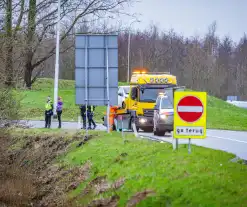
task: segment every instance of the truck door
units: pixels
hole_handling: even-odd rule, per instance
[[[131,97],[130,95],[131,99],[130,104],[130,108],[134,109],[137,108],[138,93],[138,91],[137,87],[133,87],[131,90],[131,95],[130,93]]]

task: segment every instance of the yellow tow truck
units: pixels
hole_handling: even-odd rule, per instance
[[[149,72],[145,69],[138,69],[133,72],[130,83],[130,92],[127,98],[125,98],[124,102],[121,108],[116,108],[115,112],[114,121],[112,124],[114,124],[113,129],[120,128],[129,129],[133,130],[132,125],[134,121],[137,131],[141,129],[146,132],[153,132],[153,120],[154,108],[156,100],[159,94],[169,91],[173,92],[173,88],[177,88],[177,81],[176,76],[172,75],[168,72]],[[105,122],[104,125],[106,125],[106,119],[104,118]]]

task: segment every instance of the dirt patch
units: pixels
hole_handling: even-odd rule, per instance
[[[135,195],[131,197],[127,204],[127,207],[132,207],[136,206],[139,202],[143,200],[147,197],[154,194],[154,191],[152,190],[144,190],[146,191],[139,192],[135,194]]]
[[[120,197],[117,195],[113,195],[115,196],[112,196],[108,198],[95,200],[91,202],[88,206],[89,207],[117,207],[118,201]]]
[[[82,166],[73,168],[68,168],[68,166],[59,165],[55,164],[56,158],[60,155],[64,154],[71,143],[75,141],[83,140],[84,144],[88,139],[84,140],[82,134],[75,134],[69,138],[62,135],[45,135],[18,137],[5,136],[0,138],[0,151],[1,155],[0,160],[0,206],[68,206],[68,202],[65,193],[75,188],[82,182],[89,178],[91,165],[89,161]]]
[[[106,176],[100,176],[88,182],[92,163],[89,161],[78,167],[71,168],[61,163],[57,163],[57,157],[66,153],[69,145],[73,142],[78,141],[77,147],[83,147],[89,141],[97,136],[83,137],[80,133],[72,135],[60,134],[27,135],[12,137],[1,134],[0,143],[0,195],[0,206],[16,207],[21,206],[47,207],[60,206],[78,206],[77,200],[87,199],[87,204],[81,206],[88,206],[116,207],[120,198],[116,191],[123,186],[125,182],[125,178],[121,177],[113,182],[109,182]],[[128,206],[134,206],[142,200],[152,193],[152,191],[145,191],[136,194],[128,201]],[[82,192],[77,196],[72,199],[68,200],[67,193],[77,188],[79,184],[86,181],[88,183]],[[116,158],[115,162],[121,162],[129,154],[123,153]],[[111,192],[111,197],[103,198],[104,192]],[[101,199],[93,199],[96,197]]]

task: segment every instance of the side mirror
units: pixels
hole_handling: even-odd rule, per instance
[[[123,93],[118,93],[119,96],[123,96]]]
[[[132,94],[131,97],[132,100],[135,100],[136,96],[135,98],[135,95]]]

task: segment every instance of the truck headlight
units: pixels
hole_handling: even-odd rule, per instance
[[[142,125],[143,124],[147,122],[148,121],[144,118],[140,118],[139,121]]]
[[[160,116],[161,119],[166,119],[168,117],[164,114],[163,114],[161,115]]]

